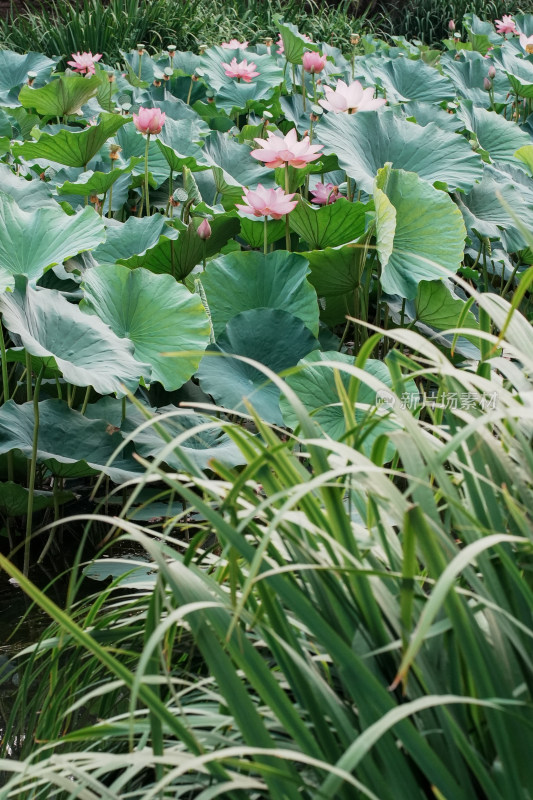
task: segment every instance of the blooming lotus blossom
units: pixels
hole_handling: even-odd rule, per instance
[[[261,148],[251,151],[251,156],[273,168],[281,167],[287,164],[296,168],[302,168],[308,163],[314,161],[320,157],[323,145],[312,145],[307,135],[301,141],[297,141],[297,134],[295,129],[291,129],[286,136],[279,135],[269,132],[267,139],[255,138],[254,140]]]
[[[239,49],[246,49],[250,43],[248,41],[240,42],[236,39],[232,39],[228,42],[222,42],[220,46],[224,49],[232,49],[230,50]]]
[[[248,63],[246,59],[240,62],[239,63],[235,57],[231,60],[230,64],[223,62],[222,65],[225,69],[225,73],[228,77],[241,79],[245,82],[250,83],[253,77],[257,77],[260,73],[256,71],[256,64],[253,62]]]
[[[280,34],[276,43],[278,47],[277,52],[279,54],[283,54],[284,52],[284,46],[282,38]],[[312,38],[306,34],[303,34],[303,39],[307,42],[312,42]]]
[[[88,76],[95,74],[95,63],[102,58],[102,54],[96,54],[94,55],[90,52],[83,52],[71,53],[73,60],[67,62],[68,65],[72,67],[75,71]]]
[[[348,85],[343,80],[338,80],[335,90],[327,86],[325,88],[326,99],[322,99],[318,102],[326,109],[335,113],[364,111],[376,109],[385,104],[386,100],[382,98],[374,98],[374,88],[368,88],[364,89],[359,81],[355,81]]]
[[[339,197],[339,187],[331,183],[326,184],[318,183],[312,191],[311,199],[312,203],[319,205],[325,205],[334,203]]]
[[[287,194],[279,187],[275,189],[262,187],[259,183],[256,190],[244,189],[244,198],[245,204],[236,204],[236,208],[243,214],[250,214],[256,217],[266,217],[270,216],[274,219],[279,219],[288,214],[296,207],[298,201],[292,199],[295,193]]]
[[[144,134],[157,134],[161,131],[167,115],[158,108],[148,108],[140,107],[138,115],[133,114],[133,119],[136,129]]]
[[[528,37],[524,34],[520,32],[519,40],[520,44],[527,54],[533,54],[533,36]]]
[[[314,74],[321,72],[325,67],[327,59],[327,55],[320,55],[319,53],[310,51],[312,52],[304,52],[302,61],[304,70],[309,73]]]
[[[502,20],[496,20],[494,24],[498,33],[502,35],[504,34],[511,33],[513,34],[518,32],[514,21],[510,15],[502,15]]]

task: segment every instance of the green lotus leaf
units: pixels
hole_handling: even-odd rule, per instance
[[[230,320],[239,313],[256,308],[281,309],[300,319],[313,334],[318,335],[319,313],[316,293],[307,280],[309,269],[307,260],[299,254],[275,251],[267,255],[254,251],[231,253],[212,260],[200,278],[208,301],[215,337],[219,338]]]
[[[145,469],[131,457],[132,446],[123,449],[110,466],[105,465],[123,441],[121,435],[112,429],[105,420],[91,420],[69,407],[66,402],[56,399],[47,399],[39,403],[39,421],[37,462],[46,466],[57,477],[75,478],[98,474],[102,472],[118,483],[142,475]],[[34,412],[33,403],[16,404],[11,399],[0,408],[0,454],[17,451],[29,459],[32,454],[34,427]]]
[[[204,164],[212,165],[216,191],[221,194],[239,201],[242,197],[242,190],[244,186],[251,188],[256,187],[259,182],[268,187],[274,185],[274,171],[265,167],[250,156],[251,148],[246,145],[237,142],[219,132],[213,132],[205,141],[203,152]]]
[[[423,181],[414,173],[393,169],[388,165],[379,171],[375,182],[374,197],[376,212],[376,244],[382,268],[381,283],[385,291],[408,299],[416,296],[419,281],[445,277],[446,271],[456,272],[462,262],[466,232],[461,213],[448,195]]]
[[[255,220],[250,218],[242,217],[240,221],[241,227],[240,236],[253,248],[261,248],[264,244],[264,221]],[[285,223],[283,219],[279,220],[268,219],[267,222],[267,244],[272,244],[282,238],[285,233]]]
[[[162,235],[175,239],[179,234],[177,230],[168,224],[166,218],[158,214],[149,217],[129,217],[126,222],[118,225],[113,225],[107,228],[107,238],[101,245],[94,249],[92,254],[98,263],[126,262],[130,257],[145,253],[159,242]]]
[[[198,171],[208,169],[208,165],[202,163],[203,150],[196,143],[204,139],[200,133],[201,127],[193,120],[175,120],[167,118],[164,126],[156,141],[170,168],[174,172],[180,172],[185,166],[194,171]]]
[[[77,195],[88,197],[95,195],[107,193],[112,186],[125,174],[129,174],[140,159],[132,159],[129,166],[122,169],[114,169],[109,172],[94,172],[91,170],[80,174],[75,182],[67,181],[56,188],[59,195]]]
[[[262,364],[277,373],[296,365],[298,361],[318,346],[318,342],[301,320],[285,311],[277,309],[261,308],[240,313],[231,319],[215,345],[210,345],[200,365],[198,376],[202,389],[213,396],[217,403],[237,411],[245,411],[243,399],[249,401],[260,416],[267,421],[276,424],[283,424],[279,404],[280,390],[258,369],[231,356],[237,355],[246,357]]]
[[[57,210],[57,202],[52,196],[49,185],[46,183],[35,178],[28,180],[15,175],[7,164],[0,164],[0,181],[1,191],[5,194],[11,196],[15,201],[19,208],[25,211],[36,211],[41,208],[48,207]]]
[[[412,101],[403,105],[406,118],[410,121],[414,121],[421,126],[425,126],[431,123],[435,123],[438,127],[451,132],[455,132],[464,129],[464,121],[455,114],[450,114],[445,111],[439,106],[417,101]]]
[[[448,76],[455,85],[457,96],[472,101],[474,105],[488,108],[490,104],[489,94],[484,87],[484,81],[487,76],[487,60],[478,52],[469,52],[465,51],[460,60],[456,60],[453,51],[442,58],[441,63],[444,74]],[[507,76],[502,69],[497,69],[496,75],[492,82],[496,102],[505,102],[509,88]]]
[[[480,146],[489,153],[491,159],[496,162],[510,163],[516,166],[521,166],[521,162],[514,155],[519,148],[531,144],[531,137],[515,123],[494,112],[474,106],[470,103],[464,102],[458,113],[463,119],[469,130],[475,133]]]
[[[229,63],[234,54],[219,46],[209,48],[203,55],[201,65],[208,83],[217,93],[223,88],[233,86],[252,91],[245,94],[253,100],[255,91],[260,93],[280,84],[283,79],[283,71],[272,57],[266,54],[262,55],[249,52],[241,53],[236,56],[239,62],[246,58],[248,65],[251,61],[256,64],[256,70],[260,75],[249,84],[245,83],[237,83],[236,79],[230,78],[226,75],[223,63]]]
[[[144,269],[130,270],[126,267],[116,264],[96,267],[85,273],[83,285],[85,296],[80,306],[95,313],[119,337],[129,339],[135,347],[135,357],[142,363],[149,363],[152,368],[152,380],[158,380],[169,392],[178,389],[191,377],[198,367],[201,359],[197,352],[204,350],[209,341],[210,324],[200,298],[190,293],[186,287],[178,283],[170,275],[155,275]],[[162,353],[195,351],[186,357],[173,358]]]
[[[137,131],[133,122],[128,122],[119,129],[115,137],[116,143],[122,148],[115,166],[126,167],[132,158],[141,158],[143,163],[138,162],[132,171],[134,175],[144,175],[144,161],[146,142],[146,137]],[[148,155],[149,172],[152,177],[151,183],[155,187],[160,185],[169,177],[169,167],[166,159],[157,143],[156,139],[153,135],[150,139]]]
[[[18,106],[18,89],[28,81],[28,72],[34,72],[36,75],[33,86],[38,87],[44,84],[49,78],[57,62],[57,59],[51,59],[41,54],[33,52],[21,54],[8,50],[0,50],[0,105],[5,106]]]
[[[326,435],[338,441],[343,440],[348,433],[341,400],[336,387],[334,374],[335,368],[330,366],[320,366],[325,362],[336,362],[340,365],[355,366],[355,357],[334,351],[327,352],[313,351],[298,363],[303,368],[286,378],[287,383],[297,394],[306,409],[320,426]],[[398,423],[391,417],[388,407],[376,405],[376,390],[361,380],[356,402],[357,406],[369,406],[374,408],[355,408],[356,423],[367,421],[360,449],[369,457],[374,443],[381,434],[387,434],[398,428]],[[387,365],[381,361],[370,359],[365,362],[365,372],[392,388],[392,381]],[[282,396],[280,406],[286,425],[294,429],[299,425],[298,418],[286,397]],[[351,379],[349,373],[338,370],[344,388],[348,391]],[[406,391],[411,391],[418,394],[414,381],[410,381],[406,387]],[[387,449],[387,461],[393,456],[394,449],[390,444]],[[358,433],[357,429],[351,433]]]
[[[533,63],[527,58],[522,57],[523,50],[517,45],[518,53],[513,47],[511,41],[495,52],[495,61],[500,64],[505,73],[514,93],[519,95],[520,97],[529,98],[533,97]]]
[[[40,278],[46,269],[79,253],[90,249],[103,241],[105,235],[102,221],[93,209],[87,208],[80,212],[69,216],[58,206],[41,208],[33,212],[21,209],[12,197],[0,192],[0,275],[5,283],[9,276],[26,275],[32,282]]]
[[[76,113],[90,98],[95,96],[100,86],[99,78],[84,78],[77,76],[62,75],[40,88],[34,88],[27,85],[23,86],[19,95],[19,102],[23,107],[35,109],[39,115],[47,116],[63,117]]]
[[[415,172],[422,178],[431,183],[438,182],[454,189],[469,190],[482,174],[482,163],[480,157],[473,153],[468,142],[462,137],[441,129],[433,122],[423,127],[395,116],[392,110],[362,112],[351,115],[327,113],[316,127],[316,140],[324,144],[326,153],[335,153],[341,166],[351,178],[355,179],[359,188],[371,194],[376,171],[389,162],[397,169]]]
[[[29,490],[24,487],[11,481],[0,483],[0,513],[9,517],[24,516],[27,512]],[[75,496],[72,492],[62,490],[56,493],[45,491],[35,490],[33,494],[33,513],[37,512],[49,507],[53,507],[56,498],[60,505],[73,500]]]
[[[285,22],[275,16],[274,20],[279,28],[280,34],[284,47],[284,56],[290,64],[301,64],[304,51],[319,51],[319,46],[306,40],[294,24]]]
[[[517,215],[527,228],[533,229],[533,209],[527,199],[516,184],[507,179],[500,173],[491,174],[488,170],[480,183],[475,185],[467,195],[456,194],[455,199],[463,215],[466,226],[472,239],[476,234],[479,238],[502,239],[508,252],[516,252],[526,246],[526,242],[515,221]]]
[[[110,137],[114,135],[120,127],[126,123],[126,118],[114,114],[102,113],[98,124],[89,126],[78,132],[70,130],[60,130],[52,135],[42,132],[37,142],[26,142],[20,145],[13,145],[13,154],[26,160],[45,159],[69,166],[76,167],[86,167],[88,163]]]
[[[311,271],[309,281],[315,288],[319,301],[321,319],[329,325],[333,326],[346,322],[346,316],[355,316],[357,312],[355,302],[356,289],[361,285],[361,278],[364,265],[364,248],[347,245],[336,248],[329,248],[301,253],[308,260]]]
[[[192,431],[174,450],[165,456],[164,463],[177,470],[188,469],[188,461],[193,463],[202,470],[208,469],[210,460],[215,459],[229,467],[245,464],[245,458],[229,436],[222,431],[219,423],[199,414],[188,413],[171,405],[158,410],[156,417],[159,426],[172,438],[182,437],[185,432]],[[151,425],[135,435],[134,442],[136,451],[145,458],[158,456],[167,444]],[[130,433],[135,431],[138,425],[128,417],[121,426],[122,433]],[[207,429],[193,432],[198,426],[207,423],[211,426]],[[159,420],[161,413],[172,413],[171,417]]]
[[[25,276],[16,276],[15,289],[0,296],[0,310],[5,328],[17,336],[27,352],[42,359],[49,366],[56,366],[62,373],[66,381],[76,386],[86,387],[91,386],[100,394],[124,394],[123,385],[132,392],[136,390],[142,377],[148,378],[150,371],[148,365],[139,363],[133,356],[133,345],[129,340],[120,338],[96,316],[84,313],[76,306],[63,297],[60,292],[49,289],[37,291],[30,287]]]
[[[440,280],[421,281],[414,302],[415,320],[439,330],[444,330],[457,327],[462,314],[464,315],[465,301],[452,294],[446,283]],[[479,325],[473,313],[469,310],[461,321],[461,327],[479,329]]]
[[[398,102],[409,100],[417,100],[430,103],[454,99],[455,91],[453,84],[447,77],[442,75],[435,69],[418,60],[410,60],[406,58],[398,58],[386,60],[382,58],[375,58],[372,71],[375,77],[379,77],[381,84],[386,91],[386,95],[389,101]]]
[[[315,250],[338,246],[359,238],[365,232],[365,222],[368,206],[362,203],[351,203],[344,198],[340,198],[334,203],[316,208],[300,197],[298,204],[289,217],[290,226],[304,241],[311,249]]]

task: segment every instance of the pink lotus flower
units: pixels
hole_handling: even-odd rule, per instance
[[[533,36],[526,37],[526,35],[520,32],[519,40],[520,44],[527,54],[533,54]]]
[[[503,15],[501,20],[496,20],[494,24],[498,33],[502,35],[509,33],[518,33],[515,23],[510,15]]]
[[[220,46],[224,49],[232,49],[230,50],[239,49],[246,49],[250,43],[248,41],[240,42],[236,39],[232,39],[228,42],[222,42]]]
[[[283,54],[284,52],[284,46],[282,38],[280,34],[276,43],[278,47],[277,52],[279,54]],[[303,39],[308,42],[312,42],[312,38],[306,34],[303,34]]]
[[[338,80],[335,90],[327,86],[325,88],[326,99],[322,99],[318,102],[326,109],[335,113],[364,111],[376,109],[385,104],[386,100],[382,98],[374,98],[374,88],[368,88],[364,89],[359,81],[352,82],[349,86],[342,80]]]
[[[211,237],[212,233],[211,227],[207,219],[208,218],[204,218],[197,229],[197,234],[201,239],[205,241]]]
[[[453,33],[454,32],[456,27],[453,19],[450,19],[448,23],[448,30]]]
[[[312,192],[311,199],[312,203],[319,205],[325,205],[334,203],[339,197],[339,187],[331,183],[325,185],[318,182]]]
[[[72,67],[75,71],[88,76],[95,74],[95,63],[102,58],[102,54],[96,54],[94,55],[90,52],[86,52],[80,53],[79,50],[76,54],[72,53],[72,60],[67,62],[68,65]]]
[[[313,74],[320,73],[324,68],[328,57],[312,51],[303,53],[303,69],[307,72]]]
[[[133,120],[136,128],[143,134],[157,134],[161,131],[167,115],[158,108],[148,108],[140,107],[138,115],[133,114]]]
[[[292,200],[294,194],[287,194],[279,187],[275,189],[262,187],[262,184],[258,184],[257,189],[253,190],[245,189],[243,198],[246,204],[236,204],[236,208],[243,214],[250,214],[257,217],[265,216],[269,216],[275,219],[279,219],[288,214],[296,207],[298,200]]]
[[[308,163],[314,161],[320,157],[323,145],[311,145],[309,136],[305,136],[301,141],[297,140],[296,130],[292,128],[286,136],[279,135],[269,132],[266,140],[258,138],[253,139],[262,148],[251,151],[251,156],[273,168],[281,167],[287,164],[296,168],[302,168]]]
[[[248,64],[246,59],[238,63],[236,58],[234,57],[229,64],[223,62],[222,65],[225,69],[225,74],[229,77],[243,80],[244,82],[251,83],[252,78],[257,77],[260,73],[256,71],[256,65],[253,61]]]

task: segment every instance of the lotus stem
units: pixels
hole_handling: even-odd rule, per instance
[[[27,402],[31,402],[32,398],[32,374],[31,355],[26,351],[25,355],[26,377],[26,398]]]
[[[23,574],[27,577],[29,570],[30,546],[32,530],[32,522],[34,493],[36,472],[38,443],[39,425],[39,395],[40,387],[44,373],[45,367],[43,364],[37,377],[33,397],[34,425],[32,448],[32,453],[29,472],[27,513],[26,524],[26,533],[24,547],[24,553]]]
[[[306,96],[305,75],[305,71],[302,65],[302,90],[303,108],[304,113],[306,110]]]
[[[147,134],[145,153],[145,194],[146,212],[147,216],[150,216],[149,189],[148,170],[149,141],[150,143],[150,133]]]
[[[268,238],[267,219],[268,219],[267,215],[265,215],[264,220],[264,252],[265,256],[267,255],[268,251]]]
[[[317,104],[318,100],[317,99],[316,76],[315,73],[312,73],[313,94],[314,101],[313,99],[314,104]]]
[[[187,105],[190,105],[191,96],[192,92],[193,84],[193,79],[191,76],[191,79],[188,93],[187,98],[187,102],[186,100]]]
[[[5,403],[9,398],[9,383],[6,348],[5,344],[3,327],[0,325],[0,343],[1,365],[2,375],[3,393],[2,402]]]
[[[91,390],[91,386],[87,387],[81,410],[81,414],[84,415],[89,401]]]
[[[289,253],[291,250],[291,243],[289,221],[289,216],[288,213],[285,217],[285,228],[286,248]],[[285,164],[285,190],[286,194],[290,194],[289,169],[289,165],[287,161]]]

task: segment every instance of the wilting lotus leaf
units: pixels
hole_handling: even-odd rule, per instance
[[[466,231],[460,211],[447,194],[432,187],[414,173],[392,169],[389,165],[379,171],[375,183],[374,198],[376,209],[376,244],[382,267],[381,283],[385,291],[408,299],[416,296],[419,281],[445,277],[447,271],[456,272],[462,261]]]
[[[228,322],[240,312],[258,308],[281,309],[297,317],[316,335],[318,331],[319,313],[316,293],[307,280],[309,269],[307,260],[301,255],[284,251],[275,251],[267,255],[257,252],[239,252],[231,253],[210,261],[201,279],[207,298],[216,338],[222,334]]]
[[[240,313],[231,319],[215,345],[210,345],[200,365],[198,375],[202,389],[213,396],[216,402],[230,409],[245,411],[243,398],[249,401],[261,417],[269,422],[283,424],[279,406],[280,389],[255,367],[231,357],[235,355],[244,356],[266,366],[276,374],[293,366],[310,351],[318,347],[318,342],[301,320],[285,311],[274,309],[261,308]]]
[[[61,263],[66,259],[91,248],[102,242],[105,236],[103,222],[92,208],[87,208],[76,214],[68,216],[59,206],[42,208],[35,211],[27,211],[20,208],[12,197],[0,192],[0,274],[2,281],[11,284],[10,277],[17,275],[26,275],[30,281],[36,281],[48,267]]]
[[[26,160],[45,159],[69,166],[76,167],[85,167],[88,163],[110,137],[114,135],[120,127],[126,123],[126,119],[116,114],[102,113],[98,124],[89,126],[77,132],[63,129],[52,135],[42,132],[37,142],[26,142],[20,145],[13,145],[13,154]]]
[[[50,59],[43,55],[33,52],[21,54],[8,50],[0,50],[0,105],[5,106],[18,106],[18,88],[28,81],[28,72],[35,72],[34,86],[39,87],[48,79],[57,62],[57,59]]]
[[[316,127],[316,139],[324,145],[326,153],[335,153],[341,166],[351,178],[355,179],[359,188],[371,193],[375,175],[388,161],[394,168],[414,172],[430,183],[439,182],[453,189],[469,190],[482,174],[482,163],[480,157],[473,152],[465,138],[439,128],[434,122],[422,127],[398,117],[390,110],[361,112],[352,115],[327,113]]]
[[[159,427],[169,436],[175,439],[179,437],[183,439],[179,445],[164,458],[164,463],[177,470],[187,469],[189,461],[202,470],[208,468],[210,460],[215,459],[231,467],[245,463],[245,458],[229,436],[222,431],[219,423],[199,414],[195,414],[169,406],[161,409],[155,418]],[[157,457],[167,445],[152,425],[135,434],[134,442],[136,451],[143,457]],[[136,430],[137,426],[129,417],[121,426],[122,433],[130,433]],[[210,425],[207,429],[194,432],[194,428],[204,424]],[[172,413],[171,417],[160,419],[161,414]],[[192,432],[183,438],[183,433]]]
[[[40,88],[34,88],[27,85],[23,86],[19,95],[19,100],[22,106],[36,110],[38,114],[45,116],[63,117],[76,113],[90,98],[95,96],[100,85],[99,78],[84,78],[77,76],[70,76],[63,75]]]
[[[17,275],[15,290],[0,295],[0,310],[4,327],[19,338],[23,347],[32,355],[43,359],[48,366],[56,366],[63,374],[66,381],[76,386],[91,386],[101,394],[116,393],[121,396],[125,393],[122,384],[132,391],[136,390],[142,376],[148,377],[150,370],[148,365],[139,363],[133,356],[133,345],[129,340],[120,338],[97,317],[82,312],[79,307],[66,300],[60,292],[49,289],[36,291],[29,286],[25,277]]]
[[[352,356],[334,351],[327,352],[313,351],[298,363],[303,369],[285,378],[288,384],[297,394],[307,411],[321,427],[326,435],[338,441],[342,440],[348,433],[341,400],[336,387],[334,375],[334,367],[323,365],[323,362],[336,362],[340,365],[354,366],[355,360]],[[390,416],[388,407],[376,406],[376,390],[361,380],[356,401],[357,405],[369,406],[374,408],[355,408],[356,423],[362,424],[366,420],[360,449],[369,456],[377,436],[391,432],[398,427],[398,423]],[[392,381],[387,365],[381,361],[371,359],[366,361],[364,369],[371,376],[377,379],[387,386],[392,388]],[[298,418],[286,397],[282,395],[280,405],[285,423],[294,430],[299,424]],[[347,391],[352,377],[347,372],[339,371],[340,378]],[[405,390],[417,393],[415,382],[410,380]],[[389,446],[388,458],[392,458],[393,448]],[[358,433],[357,429],[349,433]]]
[[[0,511],[3,515],[11,517],[21,516],[27,514],[28,499],[29,491],[25,487],[11,481],[0,483]],[[33,497],[33,511],[34,513],[54,505],[54,496],[53,492],[35,490]],[[62,504],[74,499],[74,493],[61,490],[55,494],[58,503]]]
[[[362,203],[351,203],[343,198],[317,209],[301,198],[289,218],[291,227],[308,245],[310,249],[316,250],[341,245],[359,238],[365,232],[365,222],[368,206]]]
[[[118,337],[129,339],[135,345],[135,356],[140,362],[149,363],[152,368],[152,380],[159,380],[167,390],[172,391],[182,386],[196,370],[201,358],[196,352],[185,357],[173,358],[161,354],[165,352],[203,351],[209,342],[209,321],[199,297],[190,293],[186,287],[178,283],[170,275],[155,275],[144,269],[130,270],[126,267],[116,264],[97,267],[87,271],[84,277],[85,299],[81,305],[96,313],[114,332]]]
[[[531,137],[515,123],[494,112],[474,106],[470,103],[464,102],[459,112],[469,130],[475,133],[481,147],[488,152],[492,160],[497,162],[510,163],[516,166],[520,166],[520,161],[515,158],[516,150],[531,143]]]
[[[91,420],[69,407],[66,402],[56,399],[49,399],[39,402],[39,424],[37,458],[38,463],[45,465],[55,476],[73,478],[97,474],[103,472],[118,483],[143,474],[144,470],[131,456],[131,446],[122,450],[108,467],[107,462],[123,441],[122,436],[107,424],[106,420]],[[0,454],[17,451],[29,459],[32,454],[34,427],[34,412],[33,403],[16,404],[10,400],[0,408]]]

